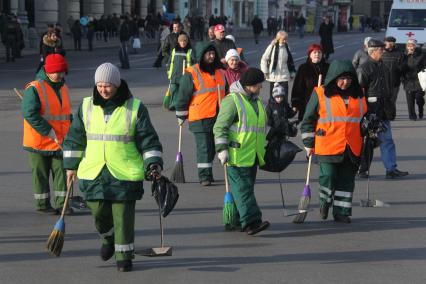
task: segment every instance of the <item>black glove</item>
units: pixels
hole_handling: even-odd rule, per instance
[[[147,171],[146,180],[151,181],[155,178],[157,179],[161,177],[161,175],[162,167],[158,164],[152,164],[149,166],[149,170]]]

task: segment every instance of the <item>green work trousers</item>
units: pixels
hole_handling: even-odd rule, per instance
[[[254,193],[254,186],[256,178],[257,166],[247,167],[242,167],[228,166],[227,171],[228,179],[233,196],[235,204],[237,208],[242,229],[244,229],[251,224],[262,220],[262,214],[256,200]]]
[[[215,154],[214,136],[212,131],[208,132],[194,132],[195,139],[196,145],[197,165],[199,180],[200,182],[205,181],[213,181],[213,176],[212,167]]]
[[[33,188],[36,207],[38,209],[45,209],[51,206],[50,199],[50,193],[49,178],[50,172],[52,172],[53,182],[53,186],[55,193],[54,203],[56,208],[62,208],[66,193],[66,180],[62,157],[49,156],[45,156],[39,153],[29,152],[29,159],[32,172]]]
[[[95,200],[93,201],[87,201],[87,205],[90,209],[95,220],[95,225],[103,244],[110,245],[114,244],[115,250],[115,258],[117,261],[133,259],[134,257],[134,241],[135,205],[136,201],[121,201],[99,200]]]
[[[355,177],[358,166],[351,162],[349,158],[345,157],[342,163],[332,163],[320,162],[320,170],[319,181],[320,187],[319,189],[320,205],[328,204],[329,205],[333,204],[333,215],[351,216],[352,212],[352,200],[355,183]]]

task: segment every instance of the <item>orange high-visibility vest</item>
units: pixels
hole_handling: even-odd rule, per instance
[[[237,50],[237,51],[240,56],[243,50],[243,48],[238,47]]]
[[[225,96],[225,80],[222,73],[218,70],[215,70],[214,76],[208,73],[201,71],[198,63],[188,68],[185,70],[192,75],[195,91],[189,105],[188,115],[188,119],[190,122],[208,118],[216,117],[216,112],[219,101],[219,92],[221,99]],[[217,89],[219,84],[219,90]]]
[[[345,150],[347,143],[354,155],[360,156],[363,143],[363,139],[361,135],[360,122],[367,110],[365,98],[354,98],[349,96],[348,106],[346,106],[343,98],[339,95],[334,95],[330,97],[325,96],[323,86],[314,89],[318,96],[319,104],[319,117],[316,128],[315,139],[315,153],[319,155],[335,155],[342,154]]]
[[[34,87],[36,88],[41,104],[40,115],[47,120],[54,130],[56,134],[59,144],[62,144],[64,138],[68,132],[70,125],[71,111],[71,107],[68,92],[68,86],[63,85],[60,91],[61,93],[62,105],[52,87],[44,80],[30,82],[25,88]],[[24,119],[24,125],[23,146],[42,151],[56,151],[60,149],[54,140],[46,136],[44,136],[39,133]]]

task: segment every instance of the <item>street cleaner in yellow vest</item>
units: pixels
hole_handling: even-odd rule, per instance
[[[315,88],[308,103],[301,125],[301,135],[308,156],[316,153],[320,166],[319,186],[320,206],[320,215],[323,220],[328,218],[329,209],[333,204],[333,215],[335,222],[350,223],[352,211],[352,200],[355,183],[355,176],[359,165],[361,152],[363,145],[363,140],[360,123],[367,110],[366,102],[361,88],[358,82],[356,73],[350,61],[340,61],[336,60],[331,63],[323,86]]]
[[[63,56],[59,54],[52,54],[47,56],[45,64],[36,75],[36,80],[29,83],[25,88],[22,104],[22,112],[24,120],[23,145],[24,149],[28,151],[32,173],[34,195],[37,212],[58,214],[63,206],[66,192],[65,176],[65,172],[63,168],[62,153],[60,148],[64,138],[67,134],[71,121],[71,106],[67,87],[64,80],[65,75],[68,70],[68,66],[67,62]],[[50,198],[49,179],[50,172],[52,173],[55,196],[54,202],[56,209],[51,206]],[[70,215],[73,211],[69,209],[65,212]]]
[[[239,215],[239,221],[241,225],[241,230],[246,232],[250,236],[269,228],[269,221],[262,221],[262,214],[256,200],[254,193],[254,187],[256,179],[257,167],[265,164],[264,159],[266,143],[266,113],[262,101],[258,98],[264,79],[264,75],[261,70],[254,68],[249,68],[246,72],[242,74],[240,80],[233,83],[230,88],[230,92],[222,102],[220,111],[213,130],[215,139],[215,144],[219,159],[223,166],[227,163],[227,173],[230,186],[232,193]],[[231,228],[225,227],[225,231]]]
[[[64,143],[64,167],[67,171],[68,182],[78,176],[80,190],[83,194],[95,220],[95,226],[101,238],[102,243],[100,254],[102,260],[107,261],[115,254],[117,269],[123,272],[130,271],[132,267],[132,260],[134,256],[134,245],[135,201],[141,199],[144,193],[143,180],[155,178],[160,175],[162,168],[162,147],[157,134],[151,123],[147,109],[140,100],[132,95],[126,82],[120,78],[119,68],[110,63],[104,63],[98,67],[95,73],[95,85],[92,96],[84,98],[82,103],[79,107]]]
[[[181,126],[187,118],[189,122],[189,130],[194,133],[196,145],[198,175],[200,183],[204,186],[209,186],[213,181],[212,164],[215,153],[213,131],[213,126],[215,122],[219,108],[220,99],[225,96],[225,88],[226,81],[220,69],[221,64],[217,55],[217,52],[212,43],[208,42],[201,42],[197,44],[196,51],[197,59],[199,63],[187,68],[185,73],[180,80],[178,94],[175,104],[176,115]]]

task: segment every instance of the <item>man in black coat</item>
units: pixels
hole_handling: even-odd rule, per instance
[[[255,42],[257,45],[259,42],[259,37],[261,33],[263,30],[263,24],[261,18],[260,20],[256,14],[254,17],[254,18],[251,23],[253,30]]]
[[[162,54],[164,57],[166,62],[168,62],[171,55],[171,53],[173,49],[176,45],[180,34],[186,34],[183,30],[183,26],[181,22],[175,19],[172,24],[172,31],[166,38],[162,47]],[[187,34],[188,38],[190,37]]]
[[[398,171],[396,161],[396,148],[392,136],[391,124],[390,121],[395,119],[395,106],[391,99],[390,86],[390,74],[389,70],[384,64],[382,60],[382,56],[384,52],[384,43],[375,39],[371,39],[368,43],[368,48],[369,60],[361,65],[357,70],[358,79],[361,86],[367,99],[368,110],[368,114],[373,114],[380,119],[385,127],[383,131],[378,133],[378,137],[381,141],[380,148],[382,161],[386,169],[386,178],[389,179],[399,178],[408,175],[408,172]],[[364,178],[368,177],[369,170],[372,158],[374,149],[366,147],[362,154],[359,172],[359,177]]]
[[[5,47],[6,51],[6,60],[7,62],[11,61],[15,61],[16,53],[17,55],[18,43],[18,37],[20,29],[19,24],[14,16],[10,15],[9,15],[6,22],[3,32],[2,37],[2,41]]]
[[[333,33],[334,25],[332,21],[331,23],[330,17],[326,16],[321,24],[319,30],[319,35],[321,39],[321,44],[323,48],[324,57],[327,61],[328,59],[330,54],[334,53],[334,48],[332,35]]]
[[[226,33],[225,32],[225,27],[221,24],[217,24],[214,29],[215,39],[213,42],[217,52],[219,58],[223,65],[224,66],[226,66],[226,59],[225,61],[226,52],[230,49],[236,49],[235,43],[232,40],[225,38]]]
[[[394,37],[390,36],[384,39],[385,47],[385,51],[382,57],[382,60],[385,66],[389,68],[390,74],[391,94],[391,98],[394,104],[396,104],[398,94],[401,81],[401,66],[403,59],[403,54],[395,44],[396,40]]]

